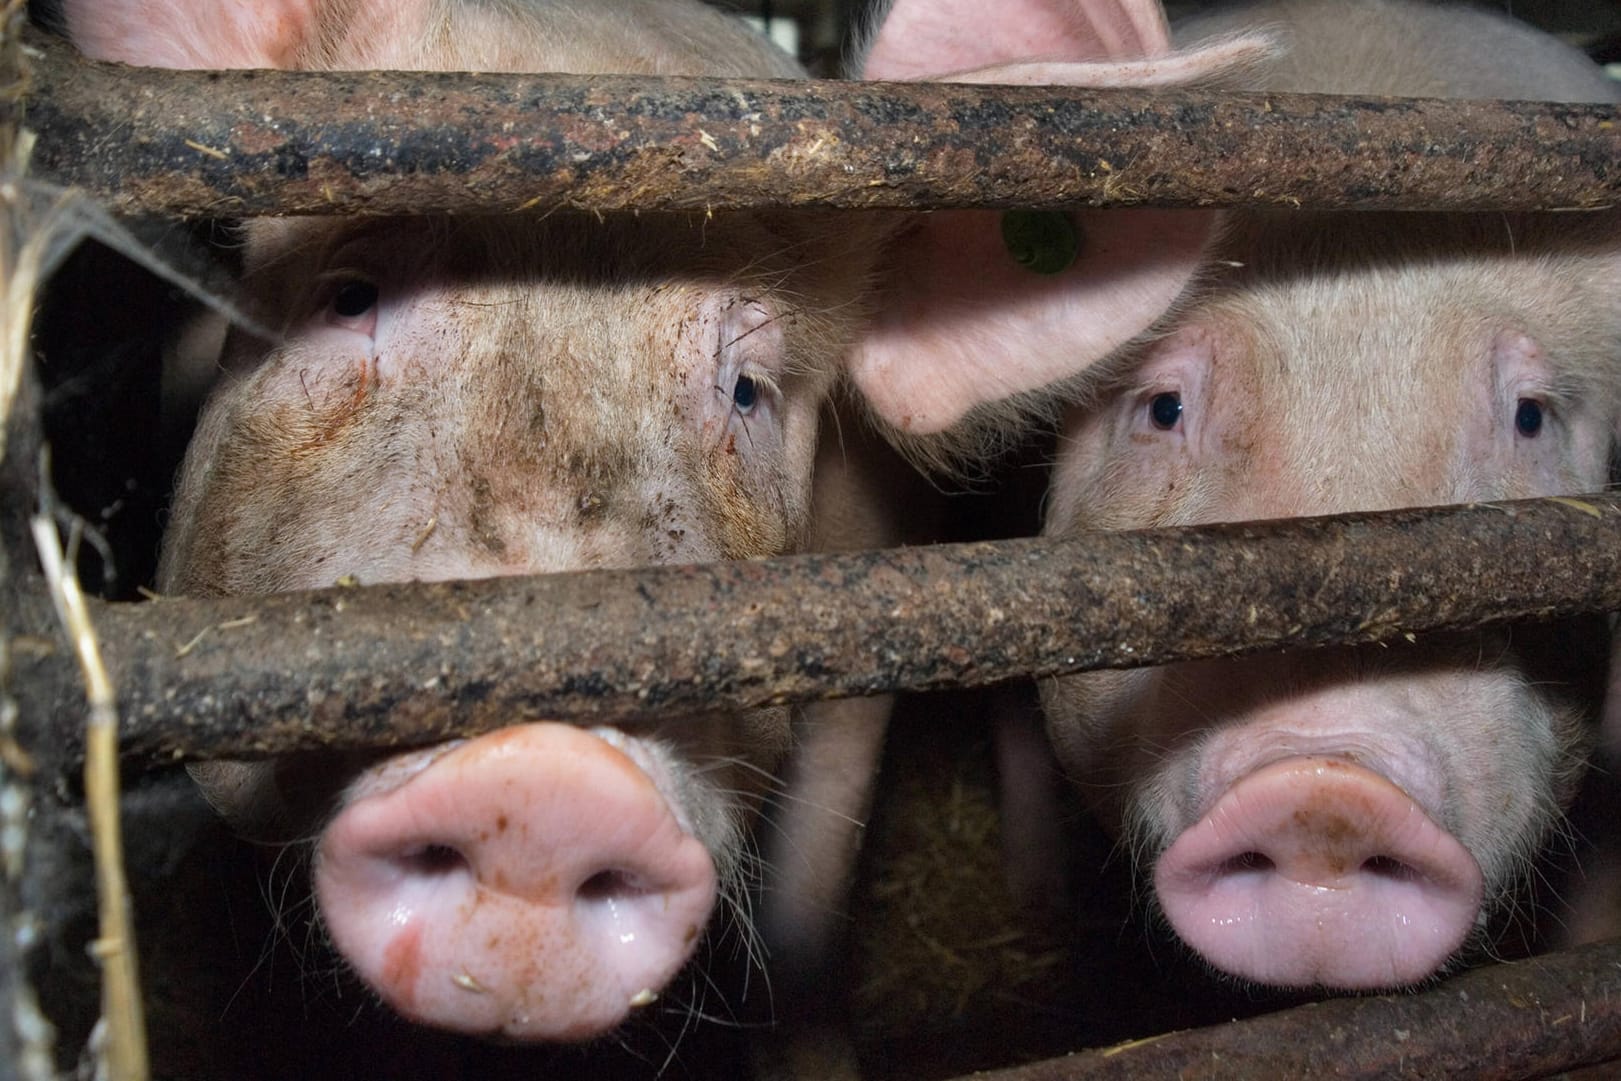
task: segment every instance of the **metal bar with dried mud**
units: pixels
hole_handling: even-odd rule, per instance
[[[1275,646],[1377,641],[1408,633],[1621,609],[1621,493],[1448,508],[1041,539],[452,583],[379,585],[252,598],[180,599],[98,607],[95,620],[123,712],[123,753],[146,759],[268,755],[304,748],[414,745],[542,717],[590,723],[891,691],[982,685],[1015,678],[1250,652]],[[51,714],[73,686],[71,664],[48,649],[27,653],[15,683],[37,715]],[[76,723],[60,718],[51,739],[76,749]]]
[[[547,75],[159,71],[82,61],[62,43],[35,35],[37,79],[27,110],[41,137],[34,168],[38,177],[84,188],[117,213],[215,217],[277,214],[498,212],[526,209],[659,210],[807,206],[878,208],[1132,206],[1265,206],[1339,208],[1563,209],[1612,205],[1621,193],[1621,126],[1615,106],[1034,87]]]
[[[1467,972],[1420,994],[1330,1000],[1239,1022],[1176,1033],[1005,1070],[974,1074],[976,1081],[1090,1081],[1118,1078],[1175,1078],[1188,1081],[1259,1077],[1348,1081],[1411,1081],[1467,1077],[1479,1081],[1536,1077],[1621,1058],[1621,942],[1613,941]]]

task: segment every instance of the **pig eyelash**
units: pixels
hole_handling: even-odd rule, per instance
[[[741,419],[752,415],[762,399],[780,397],[780,386],[768,372],[752,367],[745,367],[738,372],[730,389],[718,384],[713,388],[717,394],[732,399],[732,413]]]
[[[769,374],[759,370],[744,370],[739,373],[732,394],[734,404],[742,414],[746,415],[752,412],[762,395],[775,398],[780,396],[780,388],[777,383]],[[746,404],[739,400],[739,391],[746,385],[749,389],[746,393],[750,400]]]
[[[1550,425],[1557,425],[1562,417],[1578,414],[1591,395],[1591,388],[1579,380],[1568,377],[1546,380],[1528,380],[1515,387],[1509,388],[1508,394],[1513,395],[1513,426],[1517,437],[1533,438],[1548,431]],[[1541,411],[1541,422],[1534,432],[1527,432],[1522,424],[1522,413],[1526,413],[1528,403]]]

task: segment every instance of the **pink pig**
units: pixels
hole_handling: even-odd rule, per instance
[[[894,431],[941,432],[981,406],[1048,382],[1054,369],[1013,341],[998,349],[956,341],[957,305],[991,313],[1004,296],[1019,320],[1048,303],[1069,363],[1098,357],[1145,328],[1180,292],[1207,242],[1213,216],[1197,212],[1100,217],[1092,244],[1032,302],[989,213],[912,228],[907,215],[718,212],[711,217],[673,214],[253,221],[243,229],[245,288],[276,343],[233,332],[183,469],[163,550],[160,587],[187,594],[245,594],[324,587],[350,574],[369,584],[770,556],[801,548],[808,536],[819,413],[841,379]],[[434,1026],[515,1040],[584,1040],[610,1031],[657,996],[689,959],[719,897],[743,897],[748,823],[791,739],[787,709],[611,730],[520,719],[501,731],[359,764],[327,763],[341,782],[324,790],[310,762],[213,763],[197,771],[216,803],[257,832],[318,824],[313,890],[330,940],[359,977],[402,1016]],[[69,32],[95,58],[181,67],[404,68],[798,77],[801,69],[734,21],[693,1],[276,0],[68,0]],[[902,0],[889,15],[874,52],[908,56],[911,76],[1050,56],[1040,77],[1080,82],[1162,78],[1152,62],[1109,63],[1124,32],[1134,58],[1167,48],[1157,4],[1057,2],[991,8]],[[985,261],[975,281],[931,281],[927,268],[946,245]],[[1229,62],[1233,48],[1165,59],[1180,77]],[[950,24],[946,40],[915,29]]]
[[[1161,336],[1111,364],[1092,397],[1068,413],[1045,526],[1049,535],[1526,497],[1602,489],[1610,479],[1621,429],[1621,221],[1614,214],[1256,213],[1234,214],[1200,297]],[[1068,677],[1042,687],[1050,734],[1061,761],[1151,874],[1159,909],[1179,936],[1218,970],[1271,986],[1373,989],[1421,982],[1451,962],[1519,879],[1572,793],[1593,701],[1544,665],[1545,627],[1483,634]],[[1187,27],[1188,39],[1263,24],[1281,26],[1288,55],[1262,83],[1275,90],[1616,101],[1621,95],[1580,53],[1508,19],[1470,9],[1383,0],[1265,3]]]

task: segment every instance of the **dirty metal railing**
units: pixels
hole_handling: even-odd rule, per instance
[[[535,207],[661,210],[807,205],[862,208],[1129,206],[1268,206],[1335,208],[1561,209],[1612,205],[1621,197],[1621,114],[1612,106],[1120,90],[582,76],[157,71],[84,63],[58,42],[32,37],[39,55],[27,123],[44,134],[33,161],[37,176],[83,188],[117,212],[223,217],[281,213],[495,212]]]
[[[254,756],[319,748],[420,744],[538,717],[592,722],[890,691],[981,685],[1013,678],[1240,653],[1276,646],[1378,641],[1401,635],[1621,608],[1621,493],[1427,510],[1094,535],[1078,540],[1031,540],[438,584],[381,585],[252,598],[174,599],[99,607],[94,617],[122,707],[122,752],[137,759]],[[58,746],[77,747],[76,671],[67,655],[41,648],[17,658],[21,705],[38,718],[61,713],[50,738]]]
[[[1518,618],[1621,609],[1621,511],[1613,494],[1535,504],[1046,541],[429,586],[384,586],[311,595],[102,607],[96,616],[126,715],[123,746],[130,757],[261,755],[302,748],[423,742],[533,714],[590,720],[948,686],[1297,645],[1371,640]],[[1621,190],[1621,110],[1609,106],[964,86],[416,73],[172,72],[86,62],[53,38],[29,35],[34,67],[26,121],[39,132],[34,175],[87,189],[119,211],[199,215],[419,212],[545,207],[670,209],[730,206],[1275,205],[1337,207],[1561,208],[1609,206]],[[21,655],[34,716],[50,716],[73,684],[67,659],[44,648]],[[67,718],[49,738],[76,749]]]
[[[1341,1081],[1434,1078],[1509,1079],[1542,1077],[1581,1067],[1612,1063],[1621,1045],[1621,943],[1613,942],[1472,970],[1419,994],[1331,1000],[1207,1028],[1173,1033],[1014,1068],[973,1074],[976,1081],[1095,1081],[1158,1078],[1199,1081],[1240,1078],[1330,1078]]]
[[[1610,495],[1106,536],[1080,543],[1033,541],[485,582],[366,587],[278,597],[99,606],[94,613],[123,709],[126,755],[145,761],[430,740],[535,713],[591,719],[952,685],[1295,645],[1347,642],[1621,608],[1621,497]],[[25,123],[39,134],[33,175],[87,190],[118,212],[189,216],[762,206],[854,207],[1273,206],[1328,208],[1568,209],[1612,206],[1621,190],[1621,115],[1604,106],[1360,100],[1311,96],[515,76],[152,72],[81,63],[55,41],[29,36],[34,71]],[[1300,1070],[1346,1054],[1336,1076],[1441,1075],[1461,1068],[1517,1077],[1621,1057],[1620,944],[1466,974],[1423,995],[1347,1000],[1026,1067],[1000,1076],[1016,1079]],[[10,626],[5,677],[22,740],[55,749],[64,769],[81,754],[77,681],[59,640]],[[15,552],[7,588],[27,591],[22,553]],[[1454,1006],[1466,996],[1472,1007],[1461,1029]]]

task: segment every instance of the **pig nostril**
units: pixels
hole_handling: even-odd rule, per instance
[[[1216,869],[1217,875],[1225,875],[1249,873],[1266,873],[1275,870],[1274,861],[1262,852],[1252,850],[1241,853],[1222,862]]]
[[[582,883],[577,892],[580,899],[589,902],[593,902],[639,895],[647,891],[640,878],[628,872],[617,870],[606,870],[595,874]]]
[[[467,866],[467,861],[463,854],[452,846],[440,844],[429,844],[407,853],[401,861],[420,876],[439,876],[451,873]]]
[[[1382,855],[1376,855],[1364,861],[1360,869],[1371,875],[1396,881],[1412,881],[1422,877],[1415,868],[1393,857]]]

